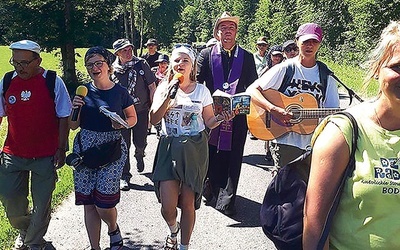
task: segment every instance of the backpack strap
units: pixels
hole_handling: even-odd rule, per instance
[[[3,96],[5,96],[5,94],[9,87],[12,79],[12,77],[14,73],[14,71],[9,71],[11,72],[8,72],[4,75],[3,80]]]
[[[55,94],[54,89],[55,91],[56,72],[51,70],[47,70],[46,79],[45,81],[50,95],[53,100],[55,99]],[[5,96],[5,94],[9,87],[11,83],[12,77],[14,73],[14,71],[10,71],[5,74],[3,80],[3,96]]]
[[[53,100],[55,99],[55,86],[56,76],[56,72],[51,70],[47,70],[46,79],[46,85]]]
[[[354,171],[355,167],[355,153],[357,146],[357,140],[359,135],[357,123],[355,119],[350,113],[346,112],[339,112],[339,114],[346,116],[350,121],[352,125],[353,132],[352,137],[352,146],[348,164],[347,164],[345,172],[344,172],[338,187],[332,204],[327,216],[320,239],[318,243],[317,249],[323,249],[326,240],[329,234],[329,231],[335,214],[339,204],[340,199],[346,180],[351,177]]]
[[[284,93],[284,92],[286,88],[290,83],[290,82],[292,79],[295,72],[295,67],[294,62],[290,60],[287,67],[286,66],[286,71],[280,87],[278,91],[282,93]]]

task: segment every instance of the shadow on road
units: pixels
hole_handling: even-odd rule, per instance
[[[265,154],[249,154],[251,155],[247,155],[243,156],[242,164],[243,163],[244,163],[261,168],[268,171],[270,170],[269,167],[272,166],[273,166],[273,162],[269,162],[265,160]]]

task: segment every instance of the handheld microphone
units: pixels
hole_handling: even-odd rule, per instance
[[[82,98],[86,96],[88,92],[88,90],[85,86],[81,85],[77,87],[76,91],[76,95],[82,97]],[[77,121],[78,116],[81,107],[77,107],[79,108],[74,108],[73,111],[71,119],[71,121]]]
[[[179,84],[183,82],[184,78],[183,74],[180,73],[176,73],[173,77],[173,79],[171,81],[173,84],[174,85],[170,93],[170,99],[174,99],[178,90],[179,86]]]

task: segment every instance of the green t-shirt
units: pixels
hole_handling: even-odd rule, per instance
[[[400,130],[388,131],[377,125],[365,115],[365,111],[373,108],[371,103],[364,103],[347,110],[356,118],[359,128],[359,137],[355,154],[356,164],[353,176],[346,181],[338,209],[335,215],[332,227],[330,231],[330,241],[331,249],[400,249],[400,216],[397,211],[400,206],[400,174],[399,170],[400,152]],[[351,139],[352,133],[351,124],[345,116],[335,115],[324,120],[315,131],[314,140],[328,120],[336,124],[345,136],[347,143],[351,148]]]

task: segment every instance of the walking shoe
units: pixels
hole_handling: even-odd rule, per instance
[[[23,250],[28,249],[26,245],[24,243],[27,231],[25,230],[19,230],[19,233],[16,239],[14,244],[14,248],[12,249],[17,250]]]
[[[128,191],[130,190],[129,185],[129,181],[124,179],[120,179],[120,189],[124,191]]]
[[[144,164],[143,157],[138,157],[136,158],[137,162],[137,171],[140,173],[144,171],[144,166],[145,168]]]

